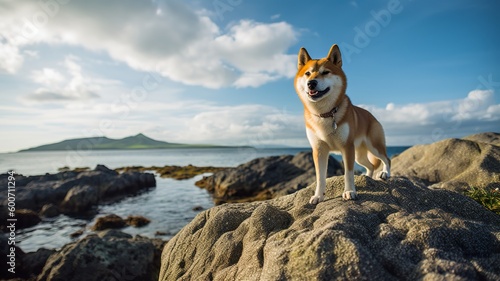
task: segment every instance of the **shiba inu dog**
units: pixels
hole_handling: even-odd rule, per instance
[[[294,85],[297,93],[304,106],[304,114],[307,137],[312,148],[316,174],[316,188],[315,193],[310,199],[309,203],[316,204],[324,200],[328,157],[330,152],[340,152],[343,158],[345,186],[342,197],[346,200],[355,199],[357,195],[354,183],[354,161],[366,168],[366,175],[372,177],[374,172],[383,163],[382,170],[377,173],[377,178],[385,180],[390,177],[390,160],[387,155],[383,128],[373,115],[366,110],[353,105],[346,93],[347,81],[346,76],[342,68],[342,58],[338,46],[334,44],[325,58],[312,60],[305,48],[301,48],[298,54],[298,71],[294,80]]]

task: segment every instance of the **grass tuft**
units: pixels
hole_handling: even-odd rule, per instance
[[[483,189],[472,187],[469,190],[465,191],[465,195],[471,198],[485,207],[491,211],[495,212],[495,213],[500,215],[500,192],[498,188],[494,189]]]

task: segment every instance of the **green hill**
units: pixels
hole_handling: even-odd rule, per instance
[[[188,144],[172,143],[151,139],[143,134],[139,134],[135,136],[132,136],[121,139],[112,139],[105,137],[100,137],[82,138],[66,140],[56,143],[44,145],[19,151],[19,152],[38,151],[50,151],[73,150],[81,150],[79,149],[87,150],[91,149],[98,150],[129,149],[164,149],[187,148],[228,148],[231,146],[223,146],[199,144]]]

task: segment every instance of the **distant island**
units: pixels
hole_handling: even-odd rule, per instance
[[[88,150],[88,149],[103,150],[116,150],[123,149],[121,150],[140,149],[168,149],[191,148],[237,148],[250,147],[248,146],[224,146],[205,144],[191,144],[171,143],[152,139],[141,133],[140,134],[120,139],[112,139],[105,137],[96,137],[72,139],[66,140],[56,143],[43,145],[27,149],[21,150],[19,152],[50,151],[58,151],[83,149]]]

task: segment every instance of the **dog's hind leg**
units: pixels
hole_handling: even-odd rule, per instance
[[[372,129],[371,133],[371,137],[367,143],[367,147],[369,151],[373,156],[369,156],[370,160],[375,157],[382,161],[383,166],[381,171],[377,173],[377,177],[375,177],[379,179],[386,180],[390,177],[390,160],[387,156],[386,150],[385,139],[383,129],[381,125],[378,122]],[[371,163],[373,163],[376,170],[381,162],[375,160]]]
[[[382,162],[383,166],[381,171],[377,173],[377,177],[376,178],[384,180],[387,180],[390,176],[390,160],[387,156],[386,152],[385,147],[379,149],[383,151],[382,152],[381,154],[377,149],[370,149],[370,153],[369,158],[374,162],[376,162],[374,166],[376,170],[380,165],[380,161]]]
[[[377,174],[377,177],[380,179],[385,180],[389,179],[390,175],[390,159],[384,154],[380,160],[381,160],[383,164],[383,168],[382,171]]]
[[[366,173],[365,175],[369,177],[373,177],[373,173],[376,168],[374,164],[368,159],[368,151],[364,145],[359,147],[358,147],[355,152],[355,159],[358,164],[362,166],[366,169]]]

